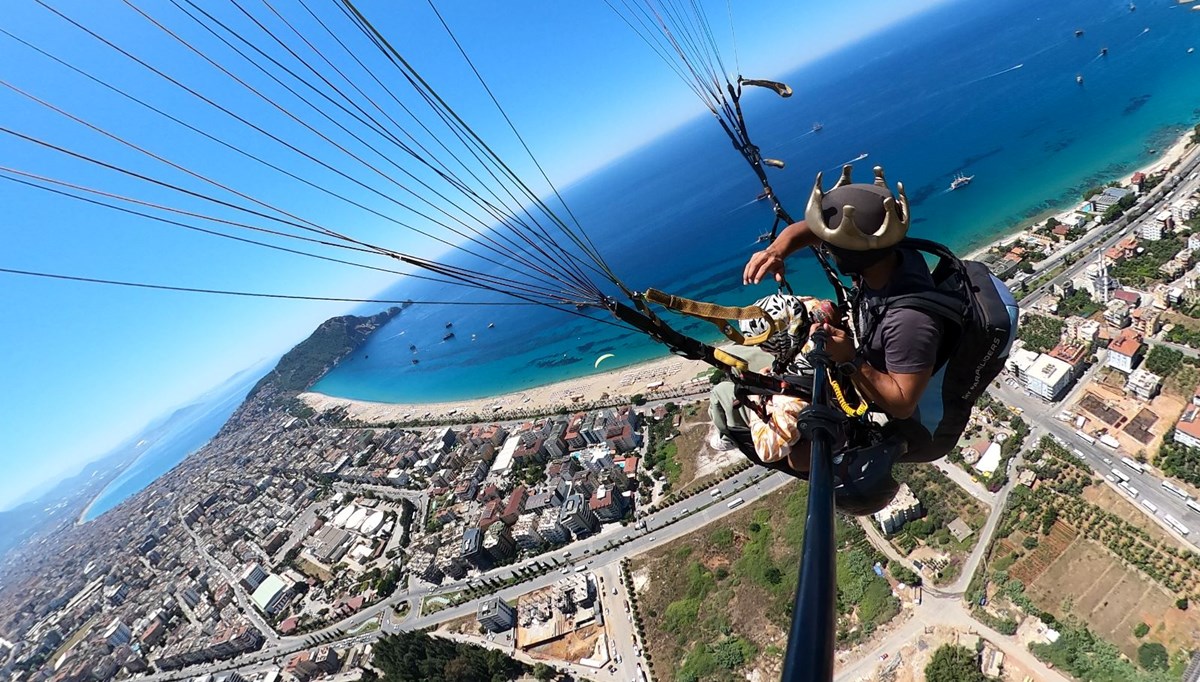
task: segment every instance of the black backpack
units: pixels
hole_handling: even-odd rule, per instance
[[[865,329],[870,329],[882,316],[886,309],[900,307],[923,311],[943,320],[943,337],[933,375],[913,417],[890,421],[885,431],[902,437],[909,445],[902,461],[927,462],[942,458],[955,447],[965,428],[975,403],[1003,368],[1017,331],[1018,305],[1008,288],[980,262],[959,260],[946,246],[930,241],[907,237],[897,247],[935,256],[937,261],[931,272],[935,289],[875,299],[852,301],[860,310]]]

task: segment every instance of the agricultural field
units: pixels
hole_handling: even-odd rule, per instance
[[[636,589],[635,608],[644,628],[655,679],[669,682],[745,680],[748,675],[765,679],[778,678],[790,620],[804,530],[807,486],[798,481],[690,535],[632,559],[628,569]],[[888,581],[872,572],[873,563],[887,560],[870,546],[862,530],[853,521],[839,517],[837,524],[838,551],[838,643],[849,648],[897,615],[901,607]]]
[[[976,615],[999,629],[1013,628],[1026,616],[1039,617],[1065,633],[1061,644],[1034,646],[1035,653],[1052,662],[1073,665],[1072,672],[1081,679],[1167,680],[1167,666],[1178,667],[1200,639],[1200,613],[1189,604],[1200,595],[1200,555],[1180,547],[1174,539],[1145,519],[1133,505],[1113,492],[1053,441],[1045,438],[1029,457],[1030,467],[1039,477],[1033,489],[1015,488],[986,564],[973,581],[967,597],[975,604],[984,603]],[[1090,648],[1098,652],[1081,659],[1076,651]]]

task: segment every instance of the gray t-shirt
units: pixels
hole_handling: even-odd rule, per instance
[[[878,371],[902,374],[914,374],[933,368],[936,364],[943,331],[941,320],[924,312],[907,308],[887,308],[873,330],[869,330],[870,325],[858,320],[859,332],[871,336],[863,341],[863,351],[866,362]],[[870,305],[872,300],[933,289],[934,285],[929,268],[919,252],[900,249],[900,262],[889,284],[881,290],[864,289],[862,293],[864,309]]]

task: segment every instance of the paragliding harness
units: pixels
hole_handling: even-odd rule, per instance
[[[798,420],[801,434],[810,444],[809,496],[801,574],[783,680],[832,680],[836,583],[833,516],[834,500],[847,512],[874,511],[890,500],[898,488],[890,469],[895,461],[931,461],[945,455],[957,443],[976,401],[1004,365],[1016,325],[1016,304],[1009,292],[982,263],[960,260],[945,245],[909,237],[896,246],[938,258],[931,274],[934,288],[867,300],[859,289],[847,290],[831,271],[827,274],[854,317],[859,353],[889,308],[917,309],[943,321],[943,335],[927,396],[941,402],[938,423],[930,425],[911,420],[892,420],[881,427],[867,419],[867,407],[825,351],[826,338],[823,330],[811,334],[812,350],[806,354],[812,373],[782,374],[803,344],[793,343],[787,354],[776,358],[772,374],[754,373],[743,359],[673,330],[650,310],[649,303],[715,323],[727,338],[750,346],[785,327],[757,306],[727,307],[684,299],[653,290],[632,295],[637,310],[611,299],[608,307],[617,318],[640,329],[681,356],[704,361],[727,372],[743,398],[752,394],[794,396],[808,401]],[[764,463],[746,434],[733,434],[741,452],[757,464],[796,475],[785,462]],[[769,331],[754,338],[746,338],[729,323],[730,319],[767,318]],[[796,320],[785,330],[797,340],[806,320]]]

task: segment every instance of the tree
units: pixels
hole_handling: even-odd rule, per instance
[[[548,682],[556,678],[558,675],[557,671],[548,665],[539,662],[535,664],[532,673],[535,678],[541,682]]]
[[[1181,610],[1187,610],[1189,605],[1188,597],[1180,597],[1175,603],[1176,607]]]
[[[1150,629],[1149,625],[1143,622],[1140,622],[1134,627],[1133,632],[1134,636],[1138,638],[1144,637],[1145,635],[1149,633]]]
[[[981,672],[975,652],[961,646],[947,644],[940,647],[935,653],[931,661],[925,668],[925,682],[987,682],[989,678]]]
[[[1165,647],[1161,643],[1153,642],[1140,645],[1137,652],[1138,663],[1144,668],[1148,670],[1167,670],[1169,659]]]

